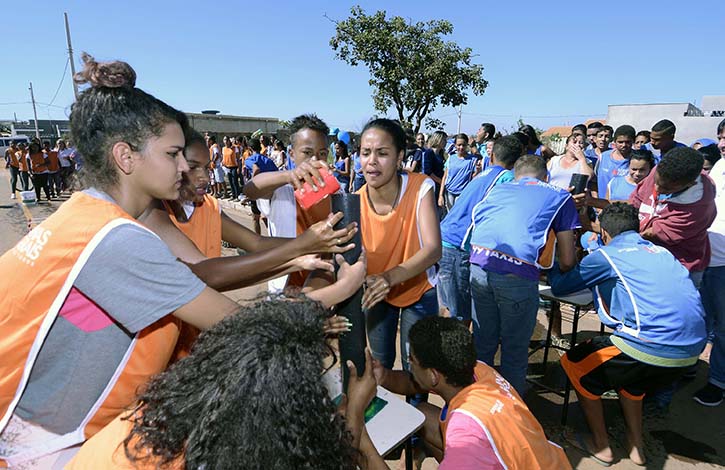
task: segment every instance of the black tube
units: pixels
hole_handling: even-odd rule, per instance
[[[342,365],[343,381],[343,391],[347,391],[349,372],[347,365],[347,360],[351,360],[355,365],[359,377],[363,374],[365,367],[365,355],[364,351],[367,343],[365,317],[361,309],[363,292],[361,287],[354,295],[337,305],[337,314],[348,318],[352,324],[351,331],[340,336],[339,341],[340,357]],[[352,240],[356,247],[343,254],[347,263],[354,264],[359,258],[362,247],[362,240],[360,222],[360,196],[356,194],[335,194],[331,196],[332,212],[343,212],[344,216],[334,229],[340,229],[355,221],[358,225],[358,231]]]

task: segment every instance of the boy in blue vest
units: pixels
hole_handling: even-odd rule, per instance
[[[704,315],[699,294],[690,280],[688,271],[670,252],[642,238],[638,233],[639,221],[637,209],[625,203],[613,203],[600,213],[601,234],[604,246],[585,257],[578,266],[564,274],[555,266],[549,274],[553,295],[566,295],[585,288],[594,288],[599,300],[599,315],[601,322],[615,331],[611,336],[599,336],[576,346],[562,357],[561,364],[574,387],[591,432],[591,437],[577,436],[571,443],[603,465],[611,464],[613,459],[603,415],[601,395],[612,388],[618,392],[627,428],[630,458],[638,465],[645,465],[642,436],[642,400],[646,393],[671,384],[696,362],[706,342]]]
[[[496,185],[510,181],[514,178],[512,168],[523,152],[523,147],[518,139],[512,136],[505,136],[496,141],[492,150],[491,163],[482,173],[471,181],[461,193],[456,203],[441,223],[442,253],[438,280],[440,288],[441,303],[449,310],[450,316],[458,319],[469,325],[471,321],[470,271],[468,238],[472,222],[472,213],[474,208],[488,193]],[[479,322],[474,322],[474,336],[480,327]]]
[[[522,396],[526,390],[525,380],[528,363],[528,345],[535,326],[539,302],[538,285],[540,268],[548,269],[553,265],[555,247],[562,270],[570,269],[576,265],[574,230],[580,227],[579,218],[573,199],[567,191],[544,182],[547,177],[546,162],[536,155],[527,155],[518,159],[514,166],[514,181],[494,187],[482,201],[474,208],[470,263],[474,324],[481,325],[474,336],[479,360],[491,365],[500,343],[502,348],[500,372]]]

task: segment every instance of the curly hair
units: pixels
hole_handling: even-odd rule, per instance
[[[662,180],[674,183],[688,183],[695,180],[700,174],[702,170],[704,162],[703,156],[697,151],[688,147],[676,147],[664,154],[656,168],[657,173]]]
[[[79,153],[83,156],[84,162],[81,177],[85,185],[98,187],[104,189],[117,183],[117,173],[110,157],[111,148],[117,141],[125,142],[135,150],[141,150],[151,136],[160,136],[166,124],[177,122],[184,127],[187,119],[184,114],[149,94],[135,87],[136,74],[129,64],[119,61],[99,63],[90,55],[83,53],[84,69],[74,76],[74,81],[79,84],[87,84],[91,86],[83,91],[71,108],[70,123],[71,134]]]
[[[477,358],[472,336],[467,327],[457,319],[440,317],[425,317],[412,326],[409,334],[410,348],[421,367],[434,369],[442,373],[450,385],[462,387],[470,385],[473,381],[473,376]]]
[[[327,352],[323,331],[323,321],[326,311],[320,304],[302,299],[294,301],[272,300],[245,307],[201,335],[190,354],[153,379],[141,393],[138,405],[129,418],[134,425],[124,444],[127,457],[136,462],[149,459],[163,467],[183,457],[186,470],[218,470],[262,467],[272,469],[355,469],[359,453],[351,446],[351,438],[322,381],[323,359]]]

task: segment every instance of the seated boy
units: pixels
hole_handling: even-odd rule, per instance
[[[523,148],[518,139],[512,136],[504,136],[495,142],[490,156],[491,162],[482,173],[471,181],[461,193],[455,204],[441,223],[442,257],[439,263],[440,269],[438,276],[442,304],[448,309],[451,316],[469,324],[471,320],[471,309],[469,248],[466,244],[472,222],[472,213],[474,208],[488,193],[496,185],[513,180],[513,165],[523,152]],[[474,326],[474,335],[479,327],[477,322]]]
[[[571,443],[604,465],[610,464],[613,459],[603,415],[601,395],[612,388],[618,392],[627,427],[630,459],[639,466],[645,463],[642,435],[642,399],[646,393],[671,384],[697,361],[706,339],[703,310],[699,294],[688,278],[688,272],[670,252],[642,238],[637,232],[639,225],[637,210],[628,204],[615,202],[600,213],[600,225],[604,246],[585,257],[578,266],[563,275],[556,266],[549,273],[553,295],[563,296],[585,288],[594,288],[598,296],[600,321],[615,331],[611,336],[599,336],[578,345],[562,357],[561,364],[574,387],[592,434],[591,438],[579,436]]]
[[[702,171],[703,157],[696,151],[687,147],[676,147],[666,153],[654,170],[637,187],[628,200],[639,212],[639,230],[642,237],[669,250],[688,270],[695,286],[699,287],[703,272],[709,263],[711,250],[708,238],[708,229],[716,217],[715,194],[715,187],[711,179]]]
[[[437,393],[445,400],[446,406],[442,409],[428,403],[420,403],[419,408],[427,416],[421,434],[427,449],[440,463],[439,470],[496,469],[526,470],[549,469],[565,470],[571,468],[565,453],[560,447],[548,441],[541,426],[511,385],[486,364],[477,361],[472,336],[462,323],[453,318],[427,317],[417,322],[410,330],[410,372],[386,370],[379,362],[373,360],[373,371],[379,384],[392,392],[407,395],[424,391]]]

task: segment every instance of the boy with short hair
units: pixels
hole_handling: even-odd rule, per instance
[[[687,147],[678,147],[667,152],[657,166],[637,187],[630,197],[629,203],[639,210],[640,232],[642,237],[669,250],[689,271],[695,286],[699,287],[703,272],[709,263],[711,250],[707,231],[716,216],[715,195],[715,187],[711,179],[702,171],[703,157],[696,151]]]
[[[446,406],[442,409],[428,403],[420,403],[419,408],[427,417],[420,433],[428,452],[440,462],[439,470],[510,469],[540,470],[549,469],[565,470],[572,469],[565,453],[559,446],[548,441],[542,427],[510,384],[489,366],[476,360],[476,353],[471,335],[465,326],[453,318],[425,317],[411,327],[409,339],[411,372],[387,370],[378,361],[373,361],[373,372],[379,384],[392,392],[405,395],[423,392],[435,392],[445,400]]]
[[[599,315],[601,322],[615,331],[611,336],[599,336],[576,346],[562,357],[561,364],[575,389],[592,435],[591,439],[579,436],[571,443],[604,465],[610,465],[613,459],[603,415],[601,395],[612,388],[618,392],[628,430],[631,460],[638,465],[645,465],[642,436],[642,400],[645,394],[660,387],[670,385],[697,361],[706,339],[703,310],[699,294],[688,278],[688,272],[670,252],[642,238],[637,232],[639,225],[637,210],[626,203],[613,203],[601,212],[600,221],[604,246],[585,257],[578,266],[563,275],[556,266],[548,273],[553,295],[567,295],[585,288],[594,288],[599,300]]]
[[[650,141],[648,145],[653,149],[659,152],[656,157],[659,161],[666,153],[675,148],[684,147],[688,146],[675,140],[676,126],[671,120],[663,119],[653,125],[650,135]]]

